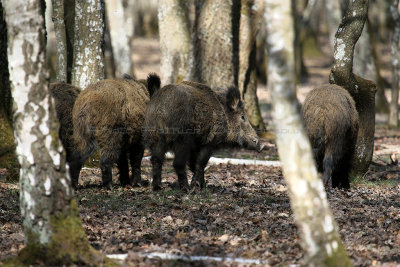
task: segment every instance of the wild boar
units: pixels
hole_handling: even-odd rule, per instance
[[[225,146],[247,146],[248,148],[260,150],[263,148],[259,138],[247,119],[238,89],[233,87],[223,90],[215,91],[203,84],[184,81],[185,82],[165,86],[154,94],[146,109],[143,134],[146,145],[150,148],[152,154],[151,158],[153,177],[153,190],[161,190],[161,172],[164,159],[164,155],[167,150],[172,150],[175,155],[173,165],[178,177],[179,188],[186,190],[189,186],[185,169],[187,163],[194,174],[190,186],[197,186],[201,188],[205,187],[204,170],[213,151],[217,148]]]
[[[112,165],[117,162],[120,174],[119,180],[122,186],[131,185],[129,184],[138,185],[142,183],[140,166],[144,150],[144,146],[142,140],[142,129],[145,110],[152,93],[160,87],[160,78],[155,74],[150,74],[146,81],[139,81],[127,76],[123,79],[108,79],[100,81],[90,85],[79,95],[74,106],[72,115],[73,119],[74,135],[74,139],[82,159],[71,166],[72,182],[76,188],[82,165],[93,152],[98,148],[100,149],[100,164],[103,185],[109,187],[112,181]],[[129,158],[132,169],[133,177],[129,179],[129,169],[127,155],[129,153]]]
[[[318,171],[323,173],[323,180],[326,187],[333,186],[331,187],[350,188],[349,178],[349,174],[356,143],[359,123],[358,113],[356,109],[355,102],[349,93],[342,87],[332,84],[328,84],[314,89],[308,94],[302,108],[302,112],[305,124],[311,144]]]
[[[73,134],[72,111],[73,107],[77,97],[80,93],[80,88],[74,86],[66,83],[51,83],[49,86],[50,95],[53,97],[55,104],[55,108],[57,116],[59,123],[59,137],[61,141],[66,152],[66,159],[69,164],[79,158],[79,154],[75,153],[75,147],[73,139]]]

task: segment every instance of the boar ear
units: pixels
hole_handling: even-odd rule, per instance
[[[235,87],[229,87],[226,93],[226,103],[229,109],[233,110],[237,110],[238,106],[239,108],[240,100],[240,94],[239,90]]]
[[[160,89],[161,83],[160,78],[157,74],[153,73],[150,73],[147,78],[147,86],[150,96],[152,96],[154,92]]]

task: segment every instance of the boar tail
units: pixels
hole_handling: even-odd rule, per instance
[[[152,96],[159,88],[160,90],[161,82],[160,77],[156,74],[154,73],[150,73],[147,78],[147,86],[150,96]]]

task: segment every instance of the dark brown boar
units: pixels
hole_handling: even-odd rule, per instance
[[[323,173],[323,180],[326,187],[350,188],[349,175],[357,137],[359,119],[354,100],[348,92],[348,91],[341,87],[333,84],[328,84],[312,90],[307,96],[302,109],[302,113],[317,165],[318,171]]]
[[[79,155],[75,153],[75,146],[73,140],[73,134],[72,111],[73,107],[77,97],[80,93],[80,88],[74,86],[66,83],[51,83],[49,87],[50,94],[53,98],[55,103],[55,108],[58,120],[59,120],[59,137],[61,141],[66,152],[66,159],[69,164],[76,159]]]
[[[74,106],[73,112],[74,139],[82,158],[71,167],[72,184],[76,187],[82,165],[93,152],[98,148],[100,149],[100,166],[102,174],[103,186],[110,186],[112,181],[112,166],[116,161],[119,169],[121,185],[138,185],[142,183],[140,166],[144,150],[144,146],[142,140],[142,128],[144,120],[144,115],[147,103],[150,99],[151,93],[160,88],[160,78],[154,74],[150,74],[146,81],[139,81],[125,75],[125,79],[106,79],[90,85],[79,95]],[[129,153],[129,159],[132,169],[133,177],[129,179],[129,169],[127,155]]]
[[[153,189],[158,191],[161,187],[161,172],[164,159],[164,155],[167,150],[172,150],[175,155],[173,165],[177,174],[180,189],[185,189],[189,187],[185,169],[187,163],[193,173],[191,185],[203,188],[205,184],[204,177],[204,170],[213,151],[218,147],[238,145],[260,150],[262,149],[258,136],[246,117],[238,89],[233,87],[226,90],[214,91],[206,85],[192,82],[184,82],[177,84],[167,85],[154,94],[146,109],[144,130],[144,139],[152,154],[151,160],[153,169]]]

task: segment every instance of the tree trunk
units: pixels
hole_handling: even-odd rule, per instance
[[[66,38],[67,60],[67,81],[68,83],[72,83],[72,72],[73,66],[74,50],[73,48],[74,44],[74,40],[75,18],[75,0],[63,0],[64,2],[64,19],[66,31]]]
[[[273,106],[272,115],[276,131],[278,150],[283,169],[284,176],[288,186],[292,209],[294,213],[294,217],[301,234],[301,243],[306,255],[305,261],[307,266],[352,266],[339,236],[336,223],[330,210],[322,182],[317,173],[313,158],[310,144],[302,123],[299,105],[296,96],[294,60],[294,46],[281,44],[293,44],[294,36],[294,27],[291,12],[291,0],[265,0],[266,6],[265,17],[267,25],[267,38],[266,42],[269,58],[268,72],[274,74],[269,76],[269,84]]]
[[[242,98],[244,101],[246,113],[251,124],[257,131],[261,133],[265,131],[265,125],[261,116],[261,112],[258,104],[257,91],[256,62],[256,39],[260,26],[264,7],[263,0],[245,0],[247,1],[242,1],[240,23],[240,28],[239,45],[240,49],[239,54],[239,73],[238,78],[239,88]]]
[[[111,43],[113,54],[114,62],[116,70],[115,76],[118,77],[125,73],[133,76],[133,66],[131,58],[131,48],[130,43],[133,33],[132,28],[128,23],[123,5],[123,0],[107,0],[106,4],[108,24],[110,31]]]
[[[160,41],[161,59],[161,64],[162,84],[168,84],[183,80],[186,74],[188,63],[188,59],[190,51],[191,38],[190,33],[190,26],[188,14],[187,0],[159,0],[158,12],[159,28]]]
[[[75,15],[74,38],[73,53],[72,84],[80,88],[84,89],[90,84],[104,78],[104,57],[103,53],[104,31],[104,4],[103,0],[92,0],[90,1],[75,1]]]
[[[67,82],[67,46],[66,42],[67,42],[65,22],[64,17],[64,0],[52,0],[53,15],[52,18],[54,25],[55,34],[56,38],[56,56],[57,60],[56,67],[56,78],[57,82]]]
[[[344,0],[325,0],[325,10],[328,28],[329,30],[329,38],[332,51],[334,50],[334,41],[335,35],[339,25],[342,18],[342,14],[341,3]]]
[[[85,236],[81,223],[76,203],[73,199],[73,191],[70,185],[70,179],[66,173],[65,160],[62,154],[62,147],[57,134],[57,124],[54,110],[47,87],[48,71],[45,61],[45,34],[44,23],[41,11],[40,0],[3,0],[9,33],[8,48],[10,78],[15,108],[15,134],[17,142],[17,155],[21,165],[20,182],[20,205],[23,221],[26,247],[20,252],[18,265],[23,263],[29,265],[33,264],[52,265],[92,264],[99,261]]]
[[[207,84],[213,88],[232,86],[237,86],[238,82],[238,45],[239,47],[238,37],[240,9],[240,1],[236,0],[223,0],[219,1],[209,0],[200,0],[195,2],[196,6],[196,16],[194,24],[194,33],[193,56],[191,70],[189,77],[190,80]]]
[[[398,109],[399,87],[399,50],[400,28],[399,0],[393,0],[391,6],[391,12],[394,22],[394,31],[391,44],[391,51],[392,59],[391,63],[392,65],[392,81],[391,94],[392,92],[390,107],[389,125],[394,127],[398,127]]]
[[[378,62],[378,58],[375,49],[376,49],[374,37],[368,17],[365,24],[366,24],[360,37],[355,47],[353,67],[353,71],[355,74],[365,78],[371,80],[377,84],[378,90],[376,96],[376,111],[380,113],[389,113],[389,105],[385,95],[385,86],[382,78],[380,74],[380,65]]]
[[[6,180],[14,180],[18,179],[18,171],[19,167],[15,152],[15,143],[12,124],[12,100],[9,76],[8,68],[7,49],[7,27],[4,15],[4,9],[0,1],[0,168],[7,168]]]
[[[364,79],[353,74],[353,58],[355,45],[362,32],[363,27],[367,17],[368,4],[368,0],[355,0],[350,2],[349,6],[336,34],[335,39],[334,60],[330,76],[330,83],[336,84],[345,88],[352,96],[356,102],[356,106],[359,116],[359,128],[355,152],[353,160],[353,168],[351,176],[363,176],[367,170],[372,160],[374,142],[375,120],[375,100],[376,86],[373,82]]]

